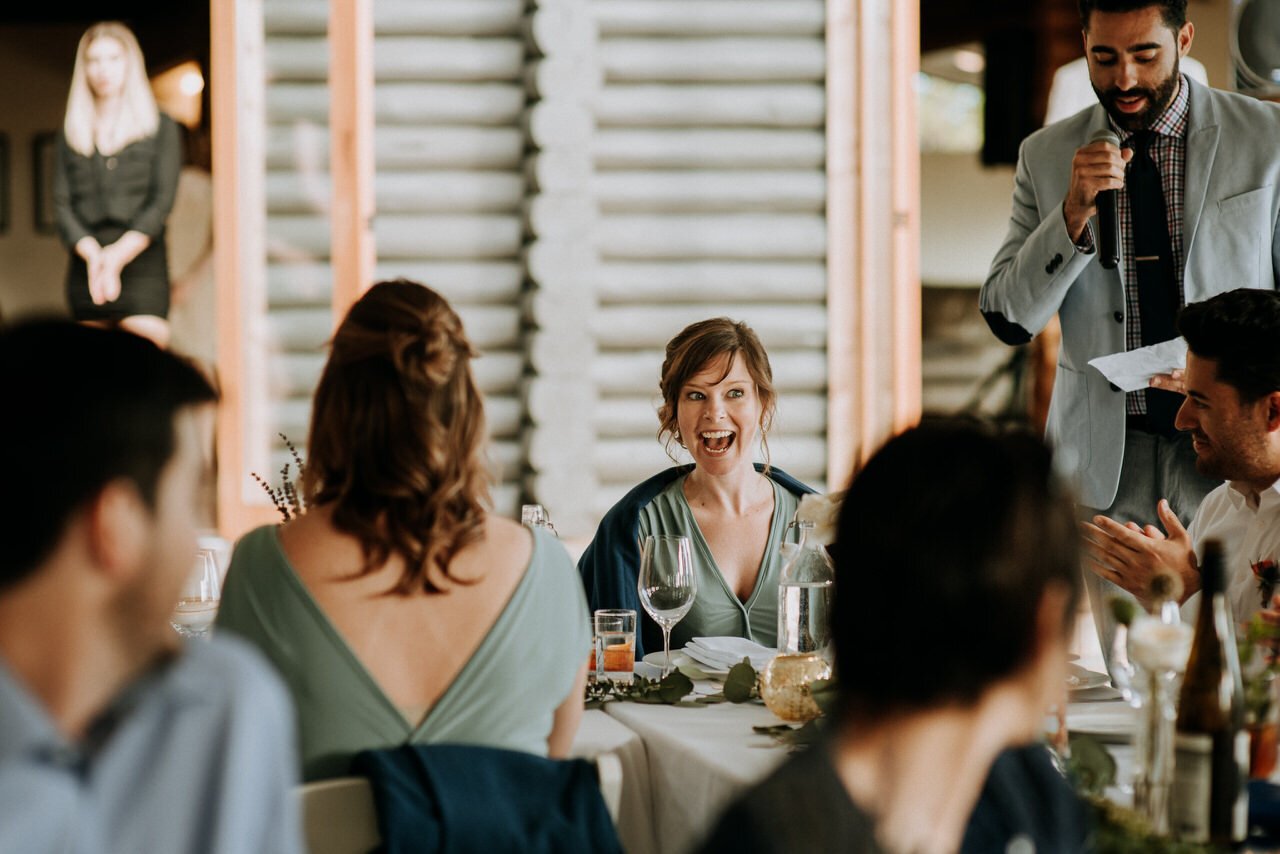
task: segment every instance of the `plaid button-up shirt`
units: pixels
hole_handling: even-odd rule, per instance
[[[1150,144],[1150,154],[1160,173],[1173,257],[1174,277],[1178,293],[1178,306],[1185,304],[1183,281],[1185,262],[1183,242],[1186,148],[1186,137],[1189,113],[1189,87],[1184,77],[1180,77],[1178,93],[1171,104],[1148,129],[1154,134]],[[1126,188],[1117,190],[1117,218],[1121,224],[1122,258],[1126,300],[1125,327],[1126,351],[1142,347],[1141,323],[1131,210]],[[1145,398],[1142,391],[1126,394],[1126,412],[1130,414],[1146,414]],[[1134,147],[1133,134],[1118,127],[1112,120],[1111,127],[1123,141],[1123,147]]]

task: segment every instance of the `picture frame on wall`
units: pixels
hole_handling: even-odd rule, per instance
[[[10,227],[11,219],[11,175],[9,138],[7,134],[0,132],[0,234],[8,233]]]
[[[56,133],[52,131],[38,133],[34,136],[32,144],[34,219],[34,226],[37,233],[56,234],[56,219],[53,201],[53,180],[55,165],[55,149]]]

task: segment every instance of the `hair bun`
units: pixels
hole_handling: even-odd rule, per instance
[[[445,384],[452,375],[457,366],[459,355],[457,344],[448,331],[442,328],[443,324],[433,322],[428,329],[424,329],[422,333],[406,351],[406,366],[413,364],[412,356],[416,355],[418,364],[412,366],[423,375],[432,388]]]
[[[330,364],[346,365],[368,360],[388,364],[407,388],[432,390],[448,383],[475,353],[466,337],[461,321],[444,299],[426,287],[405,279],[375,284],[353,307],[334,335]]]
[[[414,330],[398,330],[392,333],[389,348],[398,371],[408,377],[421,376],[430,388],[436,388],[449,382],[458,369],[460,362],[475,355],[456,318],[450,314],[439,313],[422,318],[421,326]]]

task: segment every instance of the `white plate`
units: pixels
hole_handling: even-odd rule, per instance
[[[1068,670],[1067,683],[1068,689],[1072,691],[1089,689],[1108,684],[1110,680],[1107,674],[1088,670],[1076,664],[1068,664]]]
[[[1067,724],[1069,731],[1091,735],[1100,741],[1107,743],[1126,743],[1132,740],[1137,727],[1137,712],[1125,703],[1117,701],[1103,703],[1092,703],[1081,706],[1073,706],[1068,713]]]
[[[723,678],[727,676],[728,671],[708,668],[692,660],[687,654],[680,650],[671,650],[671,665],[680,670],[692,679]],[[641,660],[660,669],[664,663],[664,654],[661,650],[646,654]]]

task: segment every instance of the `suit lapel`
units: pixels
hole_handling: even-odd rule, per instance
[[[1220,129],[1209,93],[1205,88],[1187,80],[1190,87],[1190,113],[1186,144],[1186,160],[1184,180],[1184,232],[1185,258],[1189,259],[1195,247],[1196,232],[1203,208],[1218,146]],[[1194,301],[1192,294],[1186,293],[1186,302]]]

